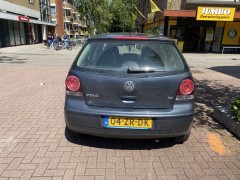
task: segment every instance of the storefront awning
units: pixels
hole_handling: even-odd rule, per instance
[[[23,19],[24,16],[17,15],[5,12],[0,12],[0,19],[12,20],[13,21],[25,22],[35,24],[39,24],[52,26],[56,26],[56,24],[48,22],[46,22],[30,18],[26,17],[26,19]],[[19,18],[20,16],[21,18]]]
[[[164,16],[173,17],[196,17],[196,10],[164,10]],[[236,18],[240,19],[240,12],[235,12],[234,18]]]
[[[164,10],[164,16],[175,17],[196,17],[196,10]]]

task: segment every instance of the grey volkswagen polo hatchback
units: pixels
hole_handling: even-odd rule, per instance
[[[107,137],[123,138],[144,139],[151,139],[169,137],[175,137],[176,142],[182,143],[189,138],[193,120],[194,108],[194,84],[190,70],[184,58],[173,41],[163,36],[152,36],[144,34],[107,34],[93,37],[89,39],[80,51],[70,69],[66,81],[65,115],[66,129],[69,134],[76,137],[79,133]]]

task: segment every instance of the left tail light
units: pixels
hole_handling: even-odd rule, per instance
[[[69,95],[78,96],[82,96],[82,92],[80,80],[77,76],[73,75],[69,75],[67,78],[65,84],[66,82],[66,94]]]

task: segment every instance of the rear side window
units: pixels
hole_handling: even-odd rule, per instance
[[[106,74],[121,73],[126,71],[130,68],[135,69],[151,69],[164,70],[164,72],[173,72],[185,70],[185,65],[182,58],[176,48],[171,42],[153,41],[138,41],[116,40],[99,40],[95,41],[90,41],[85,47],[82,52],[79,56],[76,62],[76,65],[83,70],[84,70]]]

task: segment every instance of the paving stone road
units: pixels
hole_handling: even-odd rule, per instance
[[[90,179],[98,180],[103,179],[113,180],[118,179],[122,180],[141,179],[145,180],[166,179],[205,179],[209,180],[216,179],[240,179],[240,141],[212,119],[213,106],[217,104],[226,104],[235,96],[240,94],[240,55],[218,54],[184,54],[192,70],[196,85],[196,101],[194,125],[190,139],[185,144],[174,144],[172,139],[162,139],[158,141],[148,140],[133,140],[113,139],[85,136],[77,140],[71,139],[65,131],[65,126],[63,110],[64,105],[65,87],[64,83],[69,67],[80,48],[76,48],[71,51],[65,50],[58,51],[48,50],[39,45],[13,47],[0,49],[0,179],[75,179],[79,180]]]

